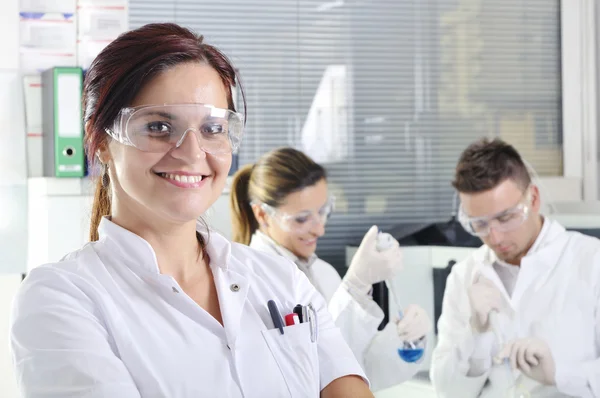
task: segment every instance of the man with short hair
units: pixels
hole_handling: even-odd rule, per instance
[[[485,244],[463,261],[454,266],[448,278],[438,328],[438,344],[433,353],[431,377],[439,397],[454,398],[487,397],[504,397],[512,386],[526,391],[533,397],[600,397],[600,240],[574,232],[567,231],[559,224],[540,215],[540,191],[534,183],[524,162],[515,148],[499,139],[491,140],[484,139],[471,144],[460,157],[453,182],[462,202],[458,218],[467,231],[481,238]]]

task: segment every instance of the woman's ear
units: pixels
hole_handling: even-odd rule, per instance
[[[111,156],[108,148],[108,144],[106,143],[102,143],[104,144],[101,144],[96,154],[99,160],[102,164],[108,164],[111,159]]]
[[[251,206],[254,216],[258,223],[260,227],[268,227],[268,215],[261,204],[253,203]]]

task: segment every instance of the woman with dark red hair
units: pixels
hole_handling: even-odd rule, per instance
[[[23,397],[194,397],[372,397],[360,366],[332,321],[324,301],[301,271],[292,263],[226,240],[196,220],[220,197],[232,162],[231,153],[240,146],[245,117],[236,111],[231,93],[236,84],[236,70],[221,52],[190,31],[173,24],[152,24],[124,34],[105,48],[89,68],[84,86],[85,132],[88,154],[102,165],[102,174],[97,183],[90,234],[92,242],[58,262],[36,268],[27,276],[16,298],[11,323],[11,344],[16,372]]]

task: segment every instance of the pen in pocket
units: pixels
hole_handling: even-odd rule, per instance
[[[279,329],[280,333],[284,335],[284,325],[285,325],[282,317],[275,302],[273,300],[269,300],[267,303],[268,309],[269,311],[275,328]]]

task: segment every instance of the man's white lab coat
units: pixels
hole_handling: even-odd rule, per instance
[[[483,246],[462,262],[454,266],[448,278],[443,303],[442,313],[438,325],[438,344],[433,353],[431,377],[439,397],[451,398],[492,397],[506,397],[507,365],[493,365],[490,355],[479,355],[491,351],[495,354],[499,348],[492,331],[475,337],[469,324],[471,312],[467,291],[478,272],[493,281],[506,300],[508,309],[498,314],[505,343],[517,338],[533,337],[542,339],[549,345],[556,364],[556,387],[544,386],[515,371],[516,381],[529,391],[532,397],[600,397],[600,240],[577,233],[567,231],[556,222],[545,220],[549,224],[530,252],[523,258],[514,290],[510,297],[492,265],[498,259],[490,248]]]

